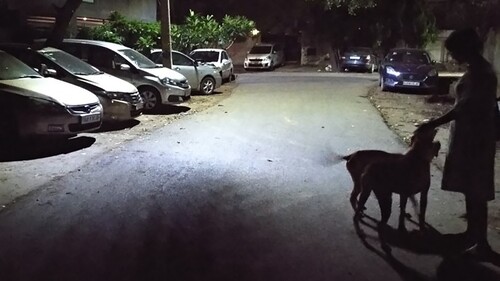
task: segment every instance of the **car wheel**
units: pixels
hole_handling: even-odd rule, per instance
[[[156,89],[149,87],[145,87],[140,89],[140,95],[144,102],[144,110],[147,111],[152,111],[158,109],[158,108],[162,102],[161,97],[159,93]]]
[[[214,78],[210,77],[207,77],[203,78],[200,84],[200,89],[202,93],[206,95],[211,94],[214,92],[215,88],[215,82]]]
[[[388,90],[386,85],[385,84],[383,76],[380,76],[379,83],[381,91],[386,91]]]

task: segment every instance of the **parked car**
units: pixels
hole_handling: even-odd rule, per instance
[[[99,129],[102,123],[103,110],[98,98],[92,93],[80,87],[52,78],[47,78],[40,75],[30,67],[6,52],[0,50],[0,135],[2,140],[20,137],[45,136],[62,136],[66,137],[73,136],[79,133]]]
[[[167,68],[158,66],[148,58],[135,50],[122,45],[108,42],[78,39],[64,39],[60,48],[105,72],[123,79],[133,84],[138,90],[144,102],[144,110],[149,111],[157,109],[162,104],[169,104],[181,102],[190,99],[191,88],[186,77],[178,72]]]
[[[406,49],[394,49],[389,52],[382,62],[379,71],[379,83],[383,92],[392,88],[401,88],[422,89],[432,91],[436,89],[438,84],[438,72],[430,56],[425,50],[417,49]]]
[[[210,65],[200,64],[188,56],[178,51],[172,50],[172,69],[186,76],[192,89],[203,94],[212,94],[214,90],[220,87],[222,83],[221,71],[220,68]],[[159,65],[162,65],[163,61],[161,49],[155,49],[151,51],[151,59]]]
[[[344,51],[341,57],[341,67],[340,67],[342,71],[352,71],[350,70],[363,71],[372,73],[378,69],[378,60],[377,56],[374,51],[370,48],[360,47],[353,47],[355,48],[350,48]]]
[[[244,70],[261,69],[274,70],[278,66],[282,66],[284,63],[284,52],[280,46],[276,44],[261,43],[254,46],[251,49],[248,53],[244,61]]]
[[[204,48],[202,49],[196,49],[189,53],[190,57],[196,61],[208,64],[212,64],[217,67],[221,69],[221,76],[224,81],[229,81],[233,79],[234,73],[234,68],[232,60],[228,54],[226,50],[222,49]]]
[[[39,72],[42,76],[51,77],[82,87],[94,93],[99,99],[104,111],[104,121],[123,121],[128,120],[141,114],[144,105],[136,87],[128,82],[105,73],[75,57],[61,50],[49,47],[44,48],[37,50],[31,48],[27,45],[21,44],[0,44],[0,49],[6,51],[34,69]]]

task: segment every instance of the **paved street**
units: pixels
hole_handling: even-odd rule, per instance
[[[352,183],[344,164],[332,165],[329,160],[332,153],[346,154],[359,149],[380,149],[396,152],[404,151],[407,147],[385,124],[377,111],[366,97],[367,89],[375,83],[376,75],[316,73],[282,73],[277,71],[240,74],[237,86],[229,97],[207,110],[181,118],[101,153],[92,152],[92,147],[70,152],[86,164],[51,179],[0,212],[0,280],[387,280],[459,280],[456,276],[483,276],[483,280],[499,280],[500,271],[491,265],[467,260],[443,259],[441,234],[464,231],[463,206],[459,197],[439,190],[440,172],[434,168],[427,221],[436,229],[429,237],[411,235],[404,239],[393,231],[386,233],[393,255],[381,251],[379,235],[374,229],[380,213],[373,198],[368,201],[368,216],[361,225],[354,226],[348,198]],[[25,179],[32,185],[34,175],[20,167],[19,182]],[[396,226],[398,200],[395,196],[390,226]],[[40,166],[51,164],[51,157],[36,160]],[[500,249],[500,237],[493,236],[493,248]],[[17,165],[12,163],[1,163],[4,167]]]

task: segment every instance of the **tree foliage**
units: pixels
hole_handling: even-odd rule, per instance
[[[226,15],[220,24],[212,15],[203,16],[192,11],[190,11],[183,24],[173,24],[171,28],[172,48],[184,52],[188,52],[194,48],[203,47],[215,47],[226,48],[238,37],[249,35],[251,31],[255,28],[255,23],[241,16],[230,16]],[[160,39],[160,22],[155,22],[149,23],[133,20],[128,20],[117,12],[113,12],[106,23],[98,27],[84,29],[79,33],[78,37],[96,40],[101,40],[125,45],[145,53],[152,48],[159,48],[161,44]]]

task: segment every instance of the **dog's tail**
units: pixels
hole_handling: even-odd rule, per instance
[[[323,158],[322,161],[325,166],[332,166],[344,161],[348,160],[351,156],[349,155],[345,156],[343,155],[339,155],[339,154],[335,152],[330,150],[330,151],[325,152],[322,157]]]

